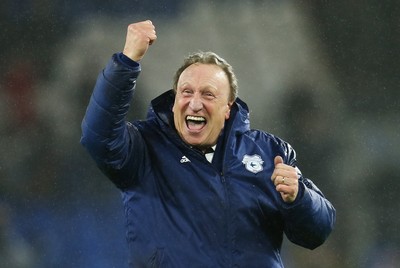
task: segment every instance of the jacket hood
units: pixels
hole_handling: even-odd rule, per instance
[[[173,114],[172,110],[174,103],[175,98],[175,94],[172,89],[163,93],[157,97],[152,100],[147,114],[147,119],[156,119],[162,122],[161,126],[163,126],[175,129],[174,127]],[[224,130],[229,129],[232,131],[241,133],[250,130],[249,110],[247,104],[237,97],[231,108],[230,117],[225,123]]]

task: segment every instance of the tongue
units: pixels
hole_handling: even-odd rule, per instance
[[[190,121],[187,124],[188,128],[191,130],[198,130],[202,129],[205,124],[204,122],[197,123]]]

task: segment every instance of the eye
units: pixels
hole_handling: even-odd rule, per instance
[[[181,90],[182,95],[187,96],[192,94],[193,92],[193,91],[187,88],[185,88]]]
[[[215,97],[215,96],[212,92],[208,91],[203,94],[207,99],[214,99]]]

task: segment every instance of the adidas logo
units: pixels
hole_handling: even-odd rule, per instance
[[[185,156],[183,156],[180,161],[180,163],[192,162]]]

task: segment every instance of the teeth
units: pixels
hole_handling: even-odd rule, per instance
[[[191,116],[187,116],[186,119],[189,120],[193,121],[202,122],[206,121],[204,117]]]

